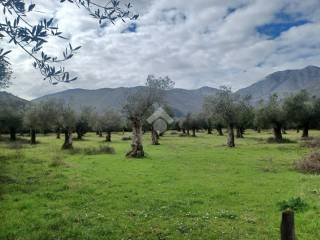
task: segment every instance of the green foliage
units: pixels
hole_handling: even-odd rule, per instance
[[[293,210],[297,212],[302,212],[306,211],[309,207],[309,206],[304,200],[299,197],[295,198],[290,198],[290,199],[286,201],[282,201],[278,203],[279,209],[281,211],[287,210],[288,209]]]
[[[275,94],[270,97],[268,102],[260,102],[260,104],[256,110],[255,119],[256,126],[263,128],[272,128],[277,127],[282,128],[284,125],[286,121],[286,117],[285,112],[281,103],[277,95]]]

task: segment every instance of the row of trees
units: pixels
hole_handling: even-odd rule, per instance
[[[94,109],[90,107],[83,107],[79,111],[75,111],[72,107],[61,100],[57,100],[53,99],[29,105],[23,108],[19,107],[15,104],[8,104],[0,106],[0,131],[10,133],[10,139],[15,142],[17,132],[21,132],[30,131],[30,140],[31,144],[36,144],[36,134],[39,132],[56,132],[58,138],[60,138],[60,133],[63,132],[65,137],[64,143],[62,149],[69,149],[73,147],[73,140],[72,135],[74,131],[77,135],[77,139],[81,140],[87,131],[96,131],[100,137],[104,131],[106,134],[106,141],[111,142],[111,133],[129,128],[133,131],[132,142],[132,147],[127,155],[131,157],[144,157],[142,142],[143,126],[151,127],[146,125],[146,118],[150,116],[155,109],[154,104],[159,104],[164,103],[165,90],[172,88],[175,83],[167,77],[163,77],[157,78],[152,75],[148,76],[145,88],[133,95],[129,96],[127,101],[123,108],[122,112],[109,109],[102,112],[98,112]],[[158,137],[158,133],[154,135]]]
[[[274,140],[280,143],[283,139],[282,133],[288,128],[294,128],[298,130],[303,129],[302,137],[305,138],[309,137],[309,129],[319,127],[320,121],[320,99],[309,95],[307,91],[302,91],[293,95],[289,96],[284,99],[280,99],[277,95],[272,95],[268,101],[262,101],[254,108],[250,102],[250,97],[241,97],[233,94],[229,88],[222,87],[220,92],[213,96],[208,96],[205,100],[203,106],[203,112],[199,114],[188,114],[183,118],[176,122],[176,128],[189,136],[189,131],[192,131],[192,136],[196,136],[196,130],[201,129],[206,129],[210,135],[213,128],[217,129],[218,135],[223,135],[222,128],[227,128],[228,132],[228,137],[227,144],[230,148],[235,146],[235,131],[237,138],[244,138],[245,129],[252,128],[258,130],[273,128]]]
[[[22,110],[9,104],[0,106],[0,131],[10,133],[10,139],[15,142],[17,132],[30,130],[30,144],[36,144],[36,133],[56,132],[58,139],[63,132],[64,136],[63,150],[72,148],[73,132],[77,133],[77,139],[81,140],[87,131],[96,131],[99,136],[106,135],[106,141],[111,142],[111,133],[123,130],[132,130],[132,147],[126,156],[133,157],[143,157],[144,153],[142,140],[144,131],[151,130],[152,134],[152,144],[159,144],[159,136],[151,126],[146,123],[146,118],[150,116],[155,109],[154,103],[164,104],[166,90],[171,88],[175,85],[168,77],[162,78],[156,78],[150,74],[148,78],[144,89],[129,97],[121,112],[110,109],[100,113],[89,107],[83,107],[80,111],[76,111],[69,105],[60,100],[50,100],[30,105]],[[180,131],[186,135],[196,136],[197,129],[206,129],[210,135],[215,128],[219,136],[223,134],[222,128],[226,128],[228,133],[227,143],[228,147],[235,147],[235,137],[243,138],[246,129],[251,128],[258,130],[272,128],[275,140],[281,143],[283,131],[288,128],[302,129],[302,138],[309,137],[309,129],[318,127],[320,122],[320,98],[311,97],[305,90],[281,100],[275,94],[267,101],[262,101],[254,108],[250,103],[250,98],[236,96],[227,88],[223,88],[216,95],[207,97],[204,102],[202,113],[196,114],[189,113],[184,118],[178,119],[172,124],[171,128]]]

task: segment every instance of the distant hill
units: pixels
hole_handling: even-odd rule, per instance
[[[25,106],[30,102],[26,100],[13,95],[13,94],[4,91],[0,91],[0,105],[15,107],[23,107]]]
[[[90,106],[95,107],[97,111],[102,111],[109,108],[121,109],[126,101],[128,96],[135,93],[140,90],[143,90],[144,87],[137,87],[127,88],[122,87],[118,88],[106,88],[94,90],[76,89],[68,90],[61,92],[41,97],[32,101],[39,102],[48,99],[62,99],[69,103],[73,107],[78,110],[83,106]],[[220,90],[213,88],[207,87],[203,87],[195,90],[174,89],[167,91],[166,97],[166,101],[172,108],[176,116],[186,115],[189,112],[200,112],[202,108],[202,104],[205,96],[215,94]]]
[[[288,70],[276,72],[271,74],[267,76],[262,80],[257,82],[250,86],[246,88],[240,89],[237,93],[243,96],[246,95],[251,95],[252,99],[252,103],[255,104],[261,99],[268,99],[271,94],[277,93],[281,99],[282,98],[291,94],[299,91],[304,89],[308,91],[312,95],[320,97],[320,68],[315,66],[309,66],[303,69],[295,70]]]
[[[304,89],[316,96],[320,97],[320,68],[315,66],[309,66],[305,68],[297,70],[289,70],[272,73],[261,80],[248,87],[237,91],[236,94],[244,95],[251,95],[253,105],[257,104],[260,99],[268,99],[270,95],[277,93],[281,98]],[[94,90],[76,89],[68,90],[45,96],[32,100],[34,103],[48,99],[62,99],[69,103],[75,110],[80,110],[82,106],[91,106],[100,112],[106,109],[112,108],[120,110],[126,101],[128,96],[135,93],[140,90],[143,90],[144,86],[127,88],[123,87],[117,88],[106,88]],[[205,96],[215,94],[220,90],[213,88],[207,87],[203,87],[195,90],[177,89],[167,90],[166,101],[172,108],[176,116],[181,116],[191,112],[196,113],[201,111],[203,102]],[[20,105],[24,105],[29,102],[17,97],[9,93],[4,92],[0,92],[0,104],[9,103]]]

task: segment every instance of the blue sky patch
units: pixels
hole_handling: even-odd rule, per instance
[[[267,36],[271,38],[272,39],[276,38],[280,36],[282,32],[287,32],[290,28],[303,25],[311,22],[309,21],[304,19],[300,19],[295,16],[290,15],[283,12],[280,12],[275,15],[276,19],[274,22],[262,25],[257,27],[256,30],[259,33]]]
[[[133,33],[137,32],[137,29],[138,27],[136,23],[131,23],[127,28],[122,31],[122,33]]]

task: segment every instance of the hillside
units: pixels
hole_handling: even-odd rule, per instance
[[[27,103],[28,105],[28,101],[24,99],[18,97],[10,93],[4,91],[0,91],[0,105],[16,107],[24,107]]]
[[[90,106],[95,107],[98,111],[102,111],[109,108],[121,109],[129,95],[133,94],[144,87],[139,87],[127,88],[121,87],[112,89],[110,88],[105,88],[96,90],[74,89],[61,92],[49,95],[33,100],[37,102],[42,101],[46,99],[63,99],[67,102],[73,107],[78,110],[83,106]],[[172,107],[177,116],[185,114],[189,112],[200,112],[201,110],[204,97],[208,95],[215,94],[218,90],[214,88],[204,87],[199,89],[193,90],[178,89],[174,89],[167,91],[166,97],[166,101],[168,105]]]
[[[269,96],[275,93],[277,93],[281,99],[286,96],[304,89],[313,95],[320,96],[320,68],[315,66],[309,66],[303,69],[295,70],[289,70],[276,72],[271,74],[267,76],[262,80],[257,82],[250,86],[237,91],[237,93],[243,96],[246,95],[252,95],[252,101],[255,105],[260,99],[268,99]]]

